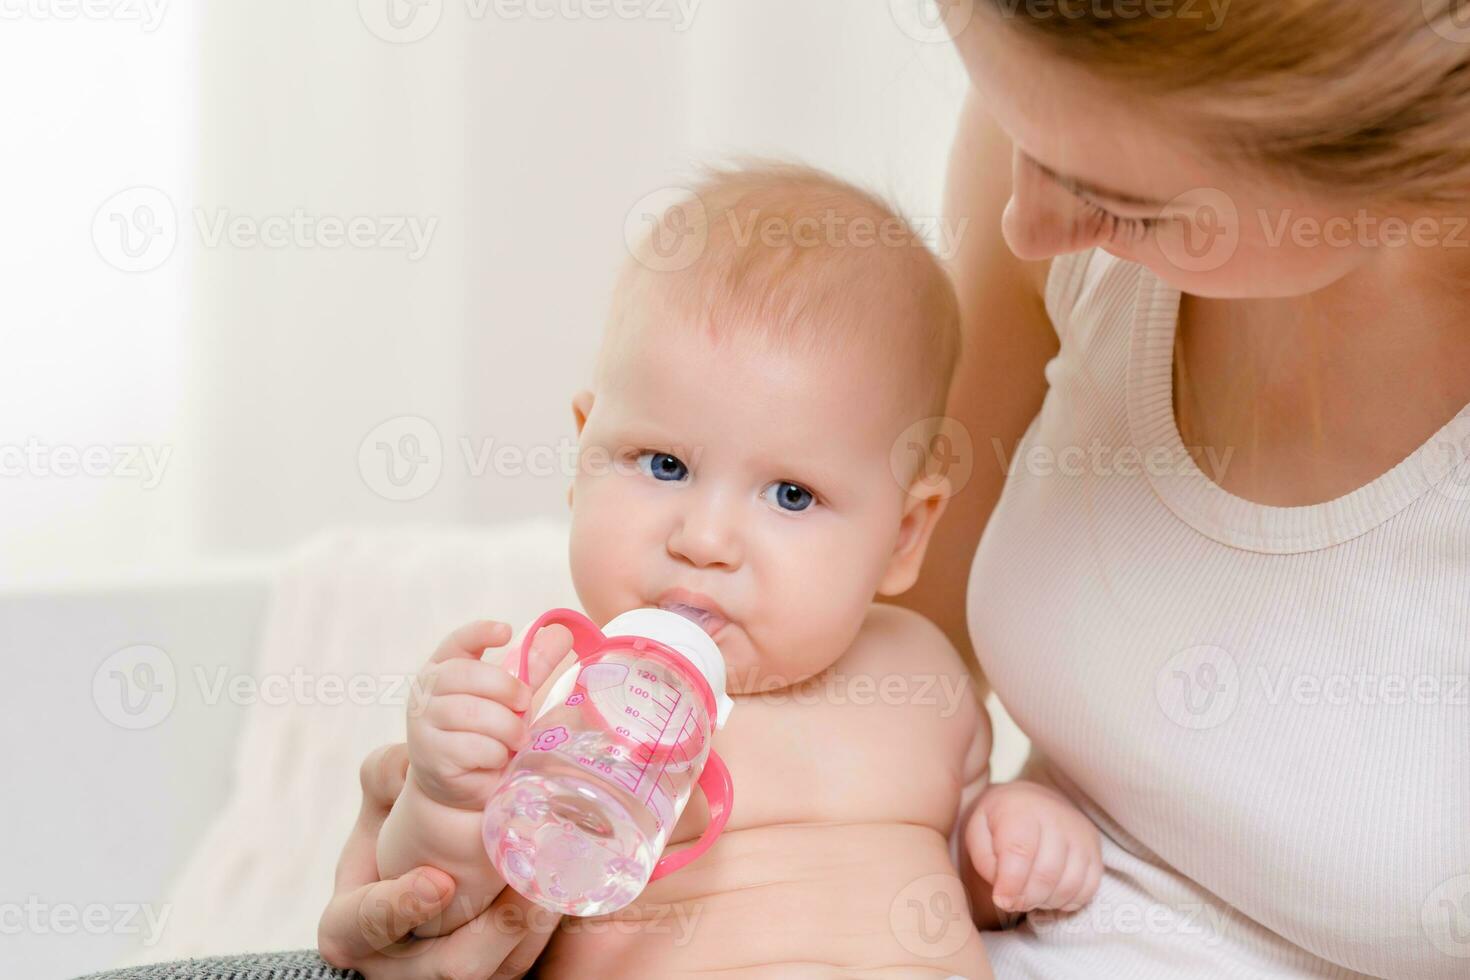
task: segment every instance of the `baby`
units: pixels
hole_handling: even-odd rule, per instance
[[[958,814],[986,795],[990,729],[963,662],[940,630],[922,616],[874,597],[899,595],[912,585],[951,489],[928,455],[959,353],[958,305],[945,271],[909,227],[880,200],[833,177],[796,165],[763,163],[707,173],[690,198],[672,207],[622,270],[592,386],[572,398],[581,462],[571,492],[571,571],[582,609],[599,624],[638,606],[673,608],[700,623],[722,651],[735,708],[712,742],[732,771],[736,800],[726,830],[706,855],[649,887],[600,929],[595,919],[564,919],[537,966],[544,977],[989,977],[981,939],[966,905],[990,909],[988,887],[966,892],[951,848]],[[480,654],[507,639],[488,624],[471,624],[450,637],[430,661],[409,720],[410,776],[379,838],[379,871],[385,877],[430,864],[456,877],[456,901],[427,934],[447,932],[479,915],[502,886],[480,843],[481,810],[527,728],[516,712],[540,706],[529,687]],[[1040,793],[1011,797],[970,832],[971,860],[986,879],[1006,878],[1010,909],[1077,907],[1095,887],[1096,833],[1059,799]],[[1058,869],[994,852],[1009,820],[1035,838],[1032,854],[1074,854],[1066,886]],[[532,686],[569,663],[566,630],[550,626],[534,640]],[[699,836],[708,816],[697,793],[672,833],[670,849]]]

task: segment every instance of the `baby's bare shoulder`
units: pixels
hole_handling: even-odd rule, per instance
[[[933,715],[949,729],[968,730],[981,709],[971,675],[961,657],[941,629],[923,615],[900,606],[877,602],[872,604],[850,649],[839,659],[835,669],[850,678],[859,678],[876,686],[882,702],[916,710],[920,715]]]
[[[949,832],[960,802],[966,761],[982,716],[968,671],[944,634],[924,617],[897,606],[874,605],[866,614],[854,640],[833,665],[796,689],[740,696],[729,724],[715,742],[738,782],[744,773],[745,802],[733,819],[742,827],[815,822],[906,823],[932,827],[943,836]]]
[[[840,660],[843,666],[853,669],[871,669],[875,667],[889,671],[950,673],[959,676],[968,676],[968,672],[958,652],[940,628],[925,616],[907,608],[883,602],[873,602],[870,607],[858,634],[849,650]]]

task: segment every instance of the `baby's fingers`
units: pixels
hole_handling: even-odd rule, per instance
[[[551,624],[538,631],[532,642],[527,654],[529,661],[528,670],[529,684],[532,690],[538,689],[556,667],[572,651],[573,639],[570,630],[559,624]],[[514,659],[515,666],[519,667],[519,659]],[[507,671],[512,668],[507,663]]]
[[[1091,901],[1098,891],[1104,870],[1103,864],[1100,857],[1095,857],[1089,864],[1085,881],[1076,899],[1078,907]]]
[[[532,690],[497,664],[467,659],[456,659],[437,665],[424,673],[422,680],[428,689],[425,693],[433,695],[465,694],[487,699],[517,710],[524,710],[531,702]]]
[[[1068,861],[1069,845],[1067,838],[1054,827],[1043,824],[1039,847],[1022,892],[1018,912],[1041,907],[1057,887],[1065,873]]]
[[[990,828],[993,841],[997,870],[993,886],[993,903],[1002,910],[1017,910],[1020,906],[1020,900],[1041,846],[1041,828],[1038,820],[1026,818],[1014,818],[998,822]]]
[[[1083,897],[1083,890],[1087,881],[1090,864],[1086,851],[1074,846],[1069,852],[1066,864],[1058,883],[1049,896],[1042,900],[1040,907],[1068,911],[1073,911],[1081,907],[1090,896]]]
[[[994,885],[998,868],[994,845],[989,823],[989,815],[983,810],[977,809],[971,817],[966,830],[966,845],[972,862],[976,870],[984,880]]]
[[[470,732],[452,731],[435,732],[432,744],[433,749],[441,764],[446,763],[463,773],[499,770],[507,765],[513,752],[519,747],[517,743],[507,743],[501,740]]]
[[[459,658],[470,658],[478,661],[487,648],[502,646],[511,638],[512,630],[508,623],[490,620],[478,620],[459,627],[442,642],[430,658],[431,664]]]
[[[433,697],[430,701],[426,713],[426,719],[437,729],[448,732],[469,732],[494,738],[508,745],[518,745],[525,733],[525,721],[508,706],[491,700],[467,694],[447,694]]]

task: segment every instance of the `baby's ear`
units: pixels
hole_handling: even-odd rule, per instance
[[[940,476],[927,476],[921,472],[907,489],[905,506],[894,551],[880,581],[877,592],[886,596],[895,596],[907,591],[917,580],[928,545],[952,494],[951,486],[947,478]]]
[[[572,409],[576,426],[577,434],[580,435],[590,414],[594,401],[594,393],[589,389],[583,389],[574,395],[572,401]]]

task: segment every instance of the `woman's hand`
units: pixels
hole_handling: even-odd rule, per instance
[[[425,866],[386,881],[379,881],[375,853],[380,828],[403,786],[409,761],[405,744],[394,744],[374,750],[361,765],[362,808],[337,865],[335,892],[319,922],[318,949],[324,960],[336,967],[356,969],[369,980],[397,980],[401,978],[453,978],[457,980],[484,980],[525,975],[546,945],[559,919],[507,887],[482,914],[444,937],[422,940],[409,938],[414,928],[436,917],[451,904],[455,883],[447,873]]]
[[[1002,912],[1021,913],[1035,909],[1079,910],[1097,891],[1103,870],[1098,828],[1066,799],[1049,788],[1028,782],[1019,781],[989,785],[980,798],[965,830],[968,854],[982,878],[993,886],[991,901]]]

